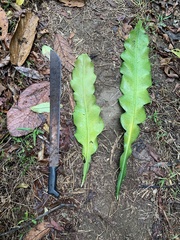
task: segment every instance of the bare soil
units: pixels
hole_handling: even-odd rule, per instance
[[[179,83],[177,77],[169,77],[165,74],[160,62],[163,53],[169,55],[173,58],[175,68],[179,70],[179,59],[164,50],[172,43],[174,48],[178,48],[179,41],[170,39],[170,42],[166,42],[156,29],[151,28],[147,18],[150,18],[156,27],[158,17],[163,9],[161,4],[154,1],[154,5],[148,1],[123,1],[99,0],[88,1],[83,8],[74,8],[64,7],[60,2],[50,0],[38,4],[32,3],[40,18],[40,26],[44,25],[49,31],[48,35],[36,40],[34,49],[40,49],[43,44],[52,45],[55,33],[60,33],[70,41],[73,51],[76,56],[82,53],[88,53],[94,64],[97,77],[96,84],[96,92],[97,102],[102,110],[101,115],[105,124],[105,129],[99,137],[99,149],[93,157],[89,173],[84,187],[80,188],[82,173],[82,165],[81,148],[73,137],[74,129],[72,122],[72,92],[69,86],[70,74],[67,70],[63,69],[63,87],[62,100],[63,106],[61,123],[66,135],[66,139],[62,137],[61,141],[63,145],[58,173],[58,189],[62,196],[57,200],[47,194],[47,164],[35,161],[28,169],[24,175],[20,174],[24,167],[18,163],[18,152],[24,148],[8,134],[4,120],[5,114],[1,114],[2,131],[7,134],[7,138],[3,133],[1,161],[0,169],[2,174],[0,186],[1,198],[1,213],[0,233],[8,232],[12,227],[16,227],[23,218],[26,210],[29,214],[29,218],[34,218],[43,213],[45,208],[50,209],[60,204],[74,204],[74,207],[66,207],[58,210],[44,217],[45,221],[53,219],[65,230],[61,231],[52,230],[44,239],[86,240],[136,240],[180,239],[180,232],[178,228],[180,204],[179,193],[179,157],[178,153],[179,135]],[[149,91],[153,102],[146,107],[147,121],[141,125],[141,133],[133,148],[133,154],[128,163],[127,175],[122,187],[119,202],[115,198],[115,189],[118,170],[119,159],[123,149],[123,131],[119,120],[122,110],[118,103],[118,99],[121,95],[119,88],[121,78],[119,70],[121,63],[120,55],[123,51],[124,39],[129,30],[124,26],[134,26],[138,18],[146,20],[146,26],[150,39],[150,58],[152,65],[152,77],[153,85]],[[34,225],[30,224],[18,231],[10,232],[1,239],[20,239]],[[34,149],[26,150],[28,154],[36,156],[41,147],[42,139],[38,138],[37,145]],[[164,21],[169,27],[178,17],[175,9],[170,18]],[[16,188],[21,183],[27,183],[29,188]],[[45,144],[45,155],[48,159],[48,145]],[[161,179],[165,179],[164,185],[159,185]],[[69,36],[74,32],[74,36],[71,40]],[[10,149],[15,146],[15,151]]]

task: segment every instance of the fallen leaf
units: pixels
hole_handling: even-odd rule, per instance
[[[59,34],[57,34],[55,35],[54,46],[54,50],[56,51],[60,58],[62,62],[62,64],[69,72],[73,72],[72,71],[74,67],[74,63],[76,59],[74,55],[72,54],[72,50],[69,45],[66,39]]]
[[[169,43],[170,41],[169,36],[167,34],[163,34],[163,37],[165,41]]]
[[[0,60],[0,68],[1,68],[9,64],[10,60],[10,56],[8,54],[5,58]]]
[[[34,40],[36,32],[36,28],[38,23],[39,18],[33,13],[31,12],[27,12],[25,16],[20,18],[20,21],[19,21],[16,29],[11,41],[10,46],[10,59],[12,64],[20,66],[24,63],[28,56],[31,50]]]
[[[0,40],[4,40],[6,37],[8,30],[8,20],[5,12],[0,6]]]
[[[161,58],[160,60],[160,64],[161,66],[165,66],[169,64],[171,60],[171,58]]]
[[[178,74],[175,73],[173,69],[169,66],[165,66],[164,71],[168,77],[173,78],[179,78]]]
[[[12,136],[21,136],[26,135],[32,131],[39,126],[40,126],[44,119],[43,118],[44,115],[40,115],[31,111],[31,107],[40,103],[49,101],[49,93],[50,89],[49,82],[45,81],[44,82],[38,83],[33,84],[30,86],[20,94],[17,104],[18,105],[14,104],[7,113],[7,127],[9,131]],[[17,130],[20,128],[28,128],[32,130]]]
[[[39,224],[30,230],[28,234],[27,233],[24,239],[25,240],[39,240],[41,239],[49,233],[50,229],[51,228],[46,226],[50,223],[48,222],[43,222]]]
[[[124,22],[122,27],[119,27],[118,30],[118,35],[125,40],[126,39],[128,38],[129,34],[129,33],[132,29],[132,27],[128,22]]]
[[[39,72],[33,69],[24,67],[15,67],[16,70],[25,76],[33,79],[37,79],[38,80],[43,78],[43,76],[39,74]]]
[[[83,7],[85,5],[85,1],[83,0],[58,0],[63,3],[64,3],[64,6],[73,7]]]
[[[129,23],[125,22],[122,27],[122,29],[125,34],[129,34],[129,33],[132,29],[132,27]]]
[[[52,219],[51,218],[50,224],[51,222],[52,227],[56,230],[63,232],[64,230],[64,228],[60,226],[57,222]]]
[[[7,84],[9,90],[11,91],[14,102],[15,103],[16,103],[19,97],[19,91],[20,91],[18,87],[15,83],[11,82]]]

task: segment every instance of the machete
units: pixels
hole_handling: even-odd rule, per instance
[[[56,189],[57,181],[57,170],[59,163],[59,150],[60,128],[60,105],[61,83],[61,62],[59,57],[55,51],[51,50],[50,53],[50,151],[49,168],[48,189],[48,193],[58,198],[60,194],[59,193]]]

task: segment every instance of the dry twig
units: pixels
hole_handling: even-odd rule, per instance
[[[76,208],[77,206],[73,204],[61,204],[57,206],[42,214],[37,217],[38,218],[32,219],[35,221],[37,221],[53,212],[59,209],[67,207],[68,208],[74,207]],[[0,237],[7,235],[20,230],[27,227],[28,226],[32,224],[32,220],[29,220],[29,221],[24,224],[20,226],[15,227],[6,232],[2,233],[0,233]]]

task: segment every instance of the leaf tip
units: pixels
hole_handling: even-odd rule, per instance
[[[118,202],[119,198],[119,193],[117,193],[116,195],[116,199]]]

